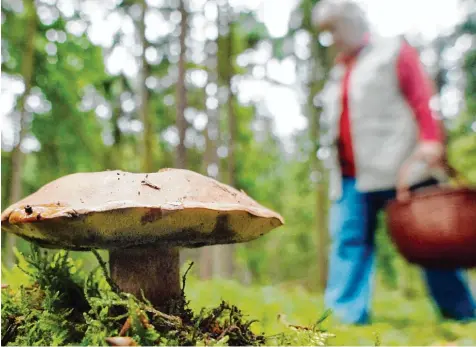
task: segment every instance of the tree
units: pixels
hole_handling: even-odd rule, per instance
[[[17,104],[19,131],[17,142],[13,149],[11,156],[11,176],[10,195],[9,202],[13,203],[21,199],[23,195],[22,188],[22,182],[24,159],[24,155],[21,148],[22,143],[29,131],[27,120],[28,113],[25,107],[27,98],[30,94],[33,78],[35,59],[35,42],[37,38],[38,18],[34,0],[28,0],[23,2],[25,7],[24,12],[26,19],[26,23],[24,51],[22,56],[21,65],[21,75],[23,78],[24,88],[24,92],[19,98]],[[5,260],[8,266],[13,266],[14,260],[13,249],[16,243],[16,237],[12,235],[6,236],[7,243]]]
[[[326,288],[327,278],[327,253],[328,237],[327,216],[328,204],[326,172],[321,160],[318,159],[318,153],[320,146],[320,105],[315,103],[316,97],[323,87],[330,67],[328,62],[327,51],[320,43],[318,33],[313,27],[311,18],[312,8],[317,2],[311,0],[302,2],[303,28],[308,31],[311,38],[311,57],[309,62],[311,74],[308,82],[308,115],[310,128],[310,140],[312,144],[310,154],[310,160],[312,173],[315,183],[315,211],[316,229],[318,237],[317,261],[319,270],[319,287],[322,291]]]
[[[207,125],[204,133],[206,141],[206,145],[203,164],[203,172],[207,175],[216,178],[219,173],[219,159],[217,151],[218,137],[220,131],[219,124],[219,118],[217,92],[218,88],[217,61],[217,55],[215,51],[212,47],[217,47],[217,40],[211,39],[205,41],[205,46],[206,58],[205,63],[207,71],[208,81],[204,93],[205,106],[207,117]],[[199,256],[200,264],[199,275],[202,280],[207,280],[213,278],[216,273],[216,246],[201,247]],[[209,1],[208,4],[216,9],[218,5],[215,1]],[[208,24],[217,25],[217,20],[211,20]]]
[[[220,82],[223,83],[227,91],[226,111],[227,115],[227,137],[228,141],[226,161],[227,165],[226,172],[228,177],[224,177],[224,181],[230,185],[236,187],[237,180],[236,177],[236,159],[235,152],[237,133],[237,118],[235,110],[235,99],[232,87],[232,79],[235,74],[235,70],[234,66],[236,57],[234,51],[235,45],[235,26],[233,22],[233,10],[230,5],[221,7],[221,14],[220,18],[226,34],[219,38],[219,43],[218,47],[221,52],[219,56],[219,64]],[[220,276],[227,278],[233,278],[235,271],[235,245],[223,245],[216,248],[217,263],[219,267],[218,271]]]
[[[149,105],[149,93],[146,82],[149,75],[149,65],[146,58],[146,51],[149,46],[149,44],[146,38],[146,29],[145,18],[147,10],[147,4],[146,0],[141,0],[141,16],[138,22],[139,33],[142,51],[140,68],[139,89],[140,101],[141,99],[139,114],[143,125],[142,142],[142,163],[141,168],[142,172],[151,172],[154,170],[152,153],[153,143],[153,135],[151,125]]]
[[[185,81],[186,63],[186,38],[188,26],[188,14],[185,5],[185,0],[180,0],[179,4],[180,20],[180,33],[179,37],[180,53],[178,65],[178,80],[176,86],[176,123],[179,135],[179,142],[177,147],[176,168],[186,168],[186,155],[185,138],[187,127],[187,123],[185,117],[185,110],[187,106],[187,98]]]

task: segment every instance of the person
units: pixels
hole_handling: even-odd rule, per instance
[[[327,166],[330,171],[330,196],[332,203],[330,211],[330,234],[332,242],[330,247],[328,284],[325,293],[325,304],[342,323],[353,324],[371,324],[371,305],[374,271],[374,240],[377,216],[388,201],[397,197],[396,187],[399,171],[410,158],[415,158],[426,165],[414,165],[408,177],[408,183],[412,190],[438,183],[432,176],[432,169],[441,164],[445,154],[444,133],[443,128],[430,108],[432,93],[431,81],[419,59],[418,51],[402,37],[382,38],[371,34],[366,16],[358,4],[350,0],[320,0],[313,9],[312,20],[317,30],[330,32],[338,56],[320,95],[323,109],[323,125],[326,129],[321,145],[327,143]],[[475,317],[475,304],[463,272],[431,269],[422,269],[428,290],[443,317],[458,320],[469,320]]]

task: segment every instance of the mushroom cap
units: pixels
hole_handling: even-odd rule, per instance
[[[47,248],[62,248],[76,250],[88,250],[93,248],[114,249],[152,245],[192,247],[250,241],[284,224],[283,218],[278,214],[260,205],[244,193],[210,178],[189,170],[177,169],[164,169],[154,173],[134,173],[119,171],[110,171],[72,174],[62,177],[47,184],[34,193],[7,208],[1,215],[2,231],[10,232]]]

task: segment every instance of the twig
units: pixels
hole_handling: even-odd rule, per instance
[[[255,319],[253,320],[251,320],[245,323],[244,325],[244,329],[247,330],[248,330],[250,326],[254,323],[259,322],[259,320]]]
[[[144,307],[143,309],[169,322],[174,327],[178,325],[180,326],[182,325],[182,321],[180,318],[180,317],[168,315],[162,312],[157,310],[152,307]]]
[[[124,336],[129,329],[130,329],[132,320],[131,321],[131,317],[128,317],[124,324],[119,333],[119,336]]]
[[[186,277],[188,273],[194,264],[193,260],[189,265],[182,278],[182,294],[185,295],[185,291]]]
[[[15,319],[9,318],[8,320],[7,327],[3,336],[2,335],[1,344],[3,346],[5,346],[16,337],[16,333],[19,326],[20,325]]]
[[[248,337],[243,335],[242,331],[240,329],[236,329],[236,333],[241,340],[245,342],[246,342],[247,345],[251,345],[253,343],[249,343],[251,342],[249,338]]]
[[[217,341],[221,340],[225,335],[227,333],[232,331],[233,330],[239,330],[239,329],[236,325],[232,325],[224,329],[222,333],[216,338]]]
[[[142,288],[140,288],[141,296],[143,302],[147,305],[152,307],[153,306],[151,302],[145,297],[145,294]]]
[[[120,293],[120,290],[118,286],[114,282],[110,276],[108,272],[106,263],[104,261],[101,257],[96,249],[91,249],[92,253],[95,255],[102,270],[104,274],[106,280],[110,286],[113,291],[118,294]]]
[[[150,182],[149,180],[145,179],[140,182],[142,183],[140,184],[145,185],[157,190],[161,190],[162,189],[158,186]]]
[[[17,264],[18,269],[24,273],[28,276],[30,277],[34,277],[34,274],[29,272],[21,267],[21,266]]]

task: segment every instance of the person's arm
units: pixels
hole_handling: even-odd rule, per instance
[[[421,142],[435,141],[442,142],[445,138],[439,121],[433,116],[433,112],[430,107],[430,101],[433,94],[432,83],[421,62],[419,56],[418,51],[407,42],[405,41],[402,45],[398,59],[397,66],[398,79],[400,84],[400,88],[402,92],[413,112],[417,122],[419,130],[420,138]]]
[[[444,156],[444,135],[443,128],[439,120],[433,116],[433,112],[430,107],[430,101],[433,94],[432,82],[425,70],[420,60],[418,51],[408,43],[404,42],[401,48],[397,64],[397,73],[401,91],[413,111],[419,130],[420,143],[413,157],[421,159],[425,161],[432,167],[439,166],[443,160]]]

